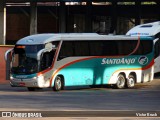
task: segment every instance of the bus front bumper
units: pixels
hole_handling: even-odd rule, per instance
[[[41,87],[38,85],[38,81],[36,80],[31,80],[33,79],[29,80],[25,81],[27,80],[23,81],[25,80],[19,80],[13,79],[15,80],[10,80],[10,85],[13,87]]]

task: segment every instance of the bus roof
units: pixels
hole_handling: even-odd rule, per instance
[[[78,40],[136,40],[139,38],[137,37],[133,37],[122,35],[113,35],[115,36],[109,35],[101,35],[94,33],[65,33],[53,34],[47,33],[49,34],[39,34],[28,36],[23,38],[16,42],[18,43],[15,44],[20,45],[28,45],[39,44],[43,44],[54,41],[60,41],[62,40],[64,41],[75,40],[73,41]],[[145,37],[145,40],[146,39],[150,40],[153,38],[149,37]],[[144,38],[141,38],[142,41]]]
[[[158,22],[154,22],[145,24],[138,25],[129,30],[126,34],[126,35],[133,36],[154,36],[159,33],[160,33],[160,21],[156,21]]]

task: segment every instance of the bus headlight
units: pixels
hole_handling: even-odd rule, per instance
[[[42,75],[38,76],[38,83],[39,87],[43,87],[44,85],[44,77],[45,76]]]
[[[12,75],[10,76],[10,80],[13,80],[14,79]]]
[[[37,77],[33,77],[33,80],[37,80]]]

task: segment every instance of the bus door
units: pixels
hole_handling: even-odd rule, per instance
[[[7,50],[5,54],[6,68],[6,80],[10,80],[10,75],[11,67],[11,63],[12,59],[13,49],[8,49],[10,50]]]

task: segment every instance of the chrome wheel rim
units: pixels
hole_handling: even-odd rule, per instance
[[[119,76],[118,78],[117,85],[120,87],[118,88],[123,88],[125,84],[125,79],[123,77]]]
[[[129,78],[128,82],[128,86],[131,87],[133,87],[135,83],[134,80],[134,78]]]
[[[59,77],[57,77],[56,82],[56,89],[59,90],[60,90],[62,85],[61,84],[61,78]]]

